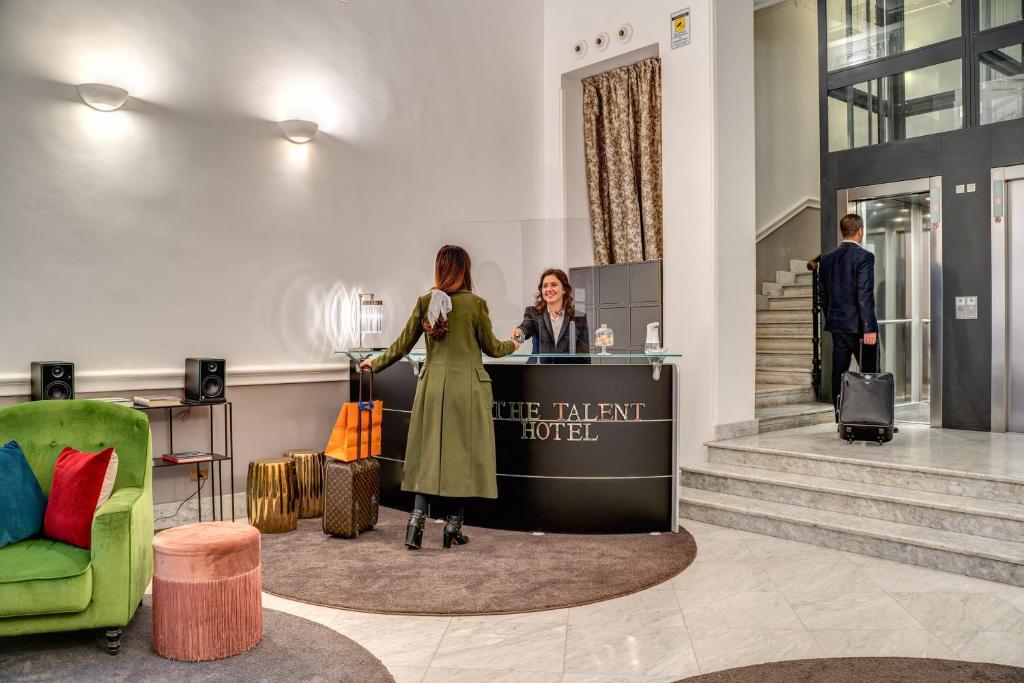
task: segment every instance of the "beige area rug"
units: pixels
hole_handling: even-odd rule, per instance
[[[262,535],[263,590],[298,601],[364,612],[418,615],[473,615],[524,612],[583,605],[633,593],[665,581],[683,571],[695,558],[696,546],[690,533],[607,535],[535,534],[464,526],[471,543],[446,550],[441,547],[443,525],[428,519],[421,550],[413,551],[403,546],[408,513],[382,507],[378,527],[352,541],[323,535],[319,519],[300,520],[297,532]]]
[[[326,627],[298,617],[271,610],[264,610],[264,637],[255,648],[236,656],[212,661],[189,663],[165,659],[152,651],[152,621],[151,598],[147,596],[131,622],[124,630],[118,656],[107,655],[102,630],[93,630],[0,638],[0,681],[54,681],[72,683],[88,681],[174,682],[239,681],[301,681],[316,680],[358,683],[394,683],[394,679],[381,662],[368,651],[350,639]]]
[[[829,658],[785,661],[724,670],[685,679],[685,683],[968,683],[1024,683],[1024,669],[993,664],[931,659],[880,657],[876,658]]]

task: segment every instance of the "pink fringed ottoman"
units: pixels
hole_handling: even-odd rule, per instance
[[[236,655],[254,647],[263,637],[263,620],[261,598],[260,534],[256,528],[240,523],[210,522],[180,526],[160,532],[154,539],[153,618],[153,648],[160,656],[179,661],[205,661]]]

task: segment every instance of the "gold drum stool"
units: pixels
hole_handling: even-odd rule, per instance
[[[291,459],[282,457],[252,460],[249,464],[247,479],[247,511],[250,524],[264,533],[279,533],[296,530],[297,526],[298,510],[298,488],[295,463]]]
[[[320,517],[323,513],[324,469],[324,457],[323,452],[297,449],[284,452],[284,457],[295,461],[298,489],[298,518],[303,519]]]

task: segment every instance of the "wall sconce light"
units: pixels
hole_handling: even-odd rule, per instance
[[[302,144],[312,140],[318,129],[318,124],[314,122],[295,119],[278,122],[279,126],[287,139],[296,144]]]
[[[76,89],[83,102],[94,109],[105,112],[117,110],[125,103],[129,95],[128,91],[117,86],[95,83],[76,84]]]
[[[383,315],[384,309],[382,301],[375,298],[374,293],[358,293],[358,341],[360,350],[368,350],[364,343],[364,333],[383,333]]]

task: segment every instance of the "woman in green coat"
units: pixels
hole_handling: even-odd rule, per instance
[[[469,538],[462,532],[466,497],[497,498],[497,493],[491,381],[483,365],[481,352],[493,357],[507,356],[519,347],[514,341],[499,341],[494,335],[486,302],[473,293],[469,254],[459,246],[446,245],[438,251],[435,262],[435,289],[419,298],[402,333],[384,353],[361,363],[361,371],[380,372],[409,353],[422,334],[426,334],[426,360],[419,374],[408,435],[402,489],[417,493],[414,508],[408,524],[405,543],[411,549],[420,549],[426,513],[432,495],[449,499],[447,520],[443,533],[443,547],[468,543]]]

